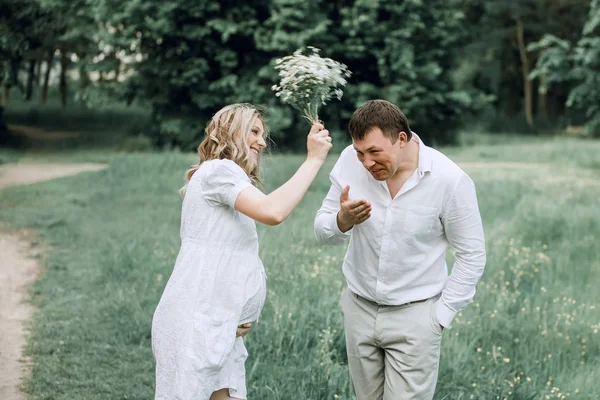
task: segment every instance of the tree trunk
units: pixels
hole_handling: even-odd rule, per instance
[[[4,81],[2,85],[2,106],[6,107],[7,103],[8,104],[10,88],[10,84],[6,81]]]
[[[0,105],[0,145],[1,145],[6,142],[7,138],[7,128],[4,119],[4,109],[2,105]]]
[[[533,123],[533,87],[532,82],[529,78],[530,68],[530,62],[527,55],[524,37],[524,28],[521,19],[517,15],[516,19],[517,29],[517,38],[522,67],[524,94],[524,101],[525,113],[528,126],[532,129],[534,128]]]
[[[33,92],[33,88],[35,77],[36,61],[34,60],[30,60],[28,69],[26,85],[24,99],[26,101],[30,101],[32,97]]]
[[[0,78],[0,85],[2,88],[2,92],[0,100],[0,108],[4,107],[6,104],[6,102],[4,94],[4,86],[5,80]],[[5,75],[5,63],[1,62],[0,63],[0,77],[4,77]]]
[[[60,67],[61,65],[60,74],[60,79],[59,86],[61,102],[63,108],[65,108],[67,104],[68,93],[67,92],[67,81],[66,74],[68,66],[67,49],[64,41],[60,46]]]
[[[41,85],[42,65],[43,64],[41,56],[40,58],[39,56],[36,65],[35,78],[35,82],[38,87]]]
[[[50,75],[50,71],[52,67],[52,62],[54,50],[50,50],[48,53],[46,63],[46,68],[41,95],[41,99],[40,100],[41,104],[46,104],[47,100],[49,81]]]
[[[543,93],[538,91],[538,117],[544,121],[546,121],[548,117],[548,101],[547,92],[543,92]],[[544,83],[546,78],[545,74],[540,75],[540,81],[539,83],[542,87]]]
[[[79,96],[80,100],[85,100],[85,93],[91,81],[89,75],[87,68],[87,61],[84,54],[78,63],[79,77]]]

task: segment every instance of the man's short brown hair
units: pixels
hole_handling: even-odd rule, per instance
[[[392,143],[396,142],[401,131],[405,132],[407,136],[407,140],[411,139],[411,131],[409,125],[408,120],[402,111],[395,105],[385,100],[370,100],[357,109],[353,114],[349,123],[348,129],[353,140],[362,140],[369,132],[375,128],[379,128],[385,136],[391,139]]]

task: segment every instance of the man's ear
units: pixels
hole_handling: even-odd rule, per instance
[[[400,131],[398,135],[398,140],[400,144],[401,149],[402,148],[407,144],[408,140],[408,137],[405,131]]]

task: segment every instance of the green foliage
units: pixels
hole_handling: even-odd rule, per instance
[[[287,55],[297,48],[310,45],[323,49],[323,55],[348,64],[354,75],[341,102],[331,102],[323,112],[322,118],[331,129],[344,128],[353,110],[367,99],[385,98],[398,104],[414,122],[415,128],[428,143],[447,143],[453,140],[453,132],[463,112],[473,108],[475,100],[471,93],[454,89],[450,74],[454,61],[450,50],[460,45],[465,33],[463,14],[440,1],[439,8],[419,1],[406,1],[396,5],[374,2],[356,1],[345,5],[317,0],[308,1],[286,0],[235,2],[200,2],[189,0],[174,2],[104,0],[91,5],[96,19],[102,27],[101,40],[123,57],[139,58],[128,65],[127,94],[150,100],[155,120],[160,121],[157,142],[169,142],[187,147],[201,135],[204,124],[217,109],[228,103],[245,101],[267,105],[275,116],[289,115],[280,121],[273,121],[279,132],[274,137],[282,147],[294,147],[306,133],[308,127],[273,96],[270,87],[278,81],[273,62],[276,58]]]
[[[53,16],[42,8],[38,2],[34,0],[21,1],[15,0],[0,1],[0,82],[13,86],[18,84],[18,73],[21,62],[25,59],[35,57],[37,53],[46,42],[48,35],[52,35],[53,29]]]
[[[511,126],[520,126],[525,103],[528,128],[533,111],[536,127],[553,124],[566,114],[565,103],[574,108],[583,106],[588,115],[590,130],[597,124],[594,94],[597,46],[597,0],[587,16],[585,7],[591,0],[526,0],[518,2],[500,2],[493,0],[403,0],[395,3],[378,0],[280,0],[218,1],[170,0],[3,0],[0,5],[0,74],[7,88],[19,84],[19,71],[44,62],[59,48],[62,65],[79,73],[78,90],[70,89],[70,97],[91,108],[101,106],[107,99],[148,104],[154,119],[152,137],[155,144],[194,148],[208,119],[221,107],[232,102],[251,102],[268,107],[273,137],[281,149],[302,149],[307,128],[299,114],[280,102],[269,88],[278,81],[273,60],[290,54],[299,47],[314,46],[322,49],[322,55],[348,65],[353,74],[340,101],[331,101],[319,114],[330,130],[344,132],[353,111],[367,100],[380,97],[398,104],[426,144],[454,143],[456,127],[476,117]],[[517,26],[522,27],[524,45],[541,41],[548,32],[570,45],[568,49],[548,45],[534,46],[523,56]],[[533,98],[524,96],[531,83],[522,77],[539,59],[538,68],[558,68],[556,74],[540,74],[533,83]],[[97,89],[103,89],[107,95],[103,100]]]
[[[591,136],[600,136],[600,0],[592,0],[590,7],[587,21],[583,27],[580,38],[574,43],[561,39],[554,35],[546,35],[539,41],[530,45],[530,50],[541,50],[541,54],[535,68],[531,74],[531,79],[539,79],[542,75],[545,79],[540,87],[541,92],[548,91],[551,87],[564,82],[569,82],[572,86],[565,104],[571,108],[584,110],[587,118],[586,127],[586,133]]]
[[[455,89],[450,72],[455,64],[455,52],[464,42],[466,30],[463,12],[457,8],[458,2],[438,2],[406,1],[402,2],[356,1],[353,5],[342,9],[342,27],[346,33],[343,44],[347,60],[342,59],[354,74],[353,84],[348,89],[348,98],[353,100],[353,108],[372,98],[384,98],[396,104],[404,110],[413,128],[426,142],[435,144],[453,142],[454,131],[463,113],[474,109],[474,97],[468,92]]]
[[[323,10],[324,2],[317,0],[305,1],[301,0],[273,0],[268,3],[268,16],[254,34],[257,48],[264,51],[283,52],[291,53],[298,48],[303,47],[321,38],[328,33],[328,29],[332,26],[333,22]]]
[[[126,1],[106,0],[93,5],[94,12],[103,29],[100,33],[103,41],[124,58],[132,58],[124,74],[131,77],[124,83],[129,87],[121,92],[130,100],[135,97],[147,99],[152,106],[154,117],[160,125],[157,141],[188,145],[193,137],[201,135],[204,122],[225,103],[255,100],[266,88],[258,86],[255,80],[259,69],[268,63],[269,59],[253,53],[253,32],[258,23],[252,3],[241,6],[226,2],[200,2],[188,0],[172,2]]]
[[[519,25],[523,31],[523,47],[540,40],[546,33],[553,33],[569,41],[574,40],[586,19],[586,6],[589,0],[576,1],[568,0],[528,0],[503,2],[492,0],[465,0],[462,7],[466,15],[466,22],[469,27],[469,44],[459,51],[459,63],[453,74],[457,87],[464,90],[474,88],[483,91],[491,102],[483,115],[478,115],[481,122],[488,122],[486,129],[494,128],[501,131],[512,130],[521,126],[520,132],[539,132],[549,128],[555,131],[562,124],[562,120],[566,113],[564,102],[570,89],[568,84],[554,85],[548,93],[538,92],[538,86],[544,85],[542,81],[527,82],[524,76],[534,67],[540,54],[539,49],[531,48],[522,55],[518,37]],[[531,84],[532,93],[529,106],[533,119],[533,126],[529,126],[525,116],[527,100],[524,89],[527,84]],[[514,122],[522,119],[522,123]]]

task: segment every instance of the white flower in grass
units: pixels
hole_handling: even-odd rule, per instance
[[[310,54],[304,56],[301,49],[296,50],[292,55],[277,59],[275,68],[279,70],[280,81],[279,85],[273,85],[272,89],[276,96],[300,111],[311,123],[318,122],[318,111],[320,106],[326,104],[333,96],[340,100],[343,94],[342,88],[347,84],[346,80],[351,74],[345,65],[328,58],[321,58],[318,54],[320,50],[313,47],[308,47]]]

